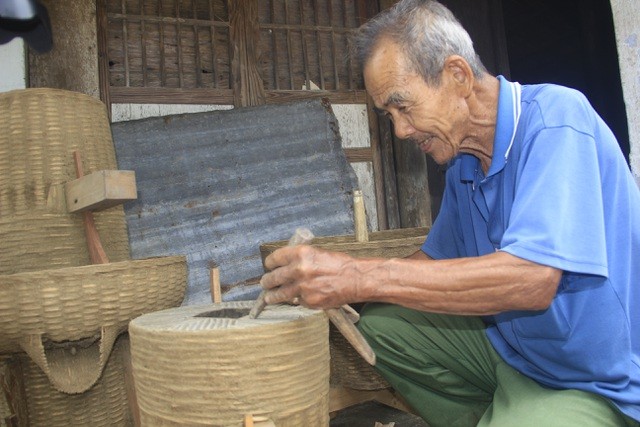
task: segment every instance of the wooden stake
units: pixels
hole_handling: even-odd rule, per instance
[[[367,222],[366,217],[366,213],[364,203],[363,194],[361,190],[354,190],[353,198],[354,214],[354,219],[355,237],[357,242],[365,242],[369,241]]]
[[[254,427],[253,417],[251,414],[247,414],[244,418],[244,427]]]
[[[100,237],[96,228],[92,212],[90,211],[82,211],[83,219],[83,223],[85,231],[89,253],[92,264],[105,264],[110,262],[101,244]],[[81,157],[80,153],[77,151],[73,152],[76,174],[78,178],[84,176]]]
[[[210,269],[210,277],[211,297],[213,303],[222,303],[221,291],[219,267],[214,267]]]

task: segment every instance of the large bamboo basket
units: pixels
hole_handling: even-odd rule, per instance
[[[99,378],[117,336],[126,330],[130,320],[142,314],[177,306],[182,302],[186,287],[186,258],[177,256],[46,270],[0,276],[0,353],[26,352],[48,377],[55,388],[66,393],[81,393],[90,388]]]
[[[131,357],[135,387],[142,426],[182,426],[241,427],[246,414],[270,419],[277,427],[329,426],[328,398],[329,376],[328,321],[323,312],[295,306],[268,306],[256,320],[248,317],[253,301],[241,301],[198,306],[185,306],[144,315],[130,322]]]
[[[117,170],[114,148],[105,104],[85,94],[57,89],[39,88],[12,91],[0,94],[0,197],[0,274],[9,274],[60,267],[85,265],[90,263],[80,214],[67,213],[63,184],[76,178],[73,151],[80,151],[85,174],[101,170]],[[120,206],[94,213],[94,219],[106,253],[112,262],[130,259],[124,210]]]
[[[125,218],[122,206],[92,213],[104,249],[110,264],[91,265],[81,214],[67,212],[64,184],[77,178],[73,152],[80,152],[84,173],[117,169],[115,154],[107,112],[104,104],[88,95],[64,90],[41,88],[0,93],[0,231],[0,354],[26,352],[54,388],[65,393],[84,393],[99,380],[118,334],[126,330],[129,321],[141,314],[181,305],[186,287],[186,261],[183,256],[131,261]]]
[[[355,257],[369,257],[400,258],[408,256],[419,250],[431,227],[414,228],[378,231],[368,233],[368,241],[357,241],[355,235],[345,235],[325,237],[315,237],[311,244],[324,249],[346,253]],[[336,328],[331,327],[329,335],[331,361],[330,365],[331,373],[330,379],[332,386],[342,386],[358,390],[377,390],[389,387],[388,383],[377,372],[372,366],[365,362]],[[286,246],[287,241],[269,242],[259,246],[263,263],[267,256],[277,249]]]

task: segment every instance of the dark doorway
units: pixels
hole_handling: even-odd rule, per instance
[[[502,6],[511,80],[523,83],[555,83],[574,88],[585,94],[596,110],[613,131],[628,162],[630,149],[626,114],[622,91],[620,74],[610,0],[502,0]]]
[[[585,94],[596,110],[613,131],[628,162],[630,149],[626,113],[624,104],[610,0],[439,0],[450,8],[470,34],[477,52],[490,73],[503,75],[511,80],[524,84],[555,83],[574,88]],[[388,205],[389,228],[423,226],[425,215],[434,220],[439,212],[444,186],[444,167],[436,165],[430,158],[423,159],[417,149],[390,136],[392,143],[385,164],[392,166],[384,174],[391,173],[395,186],[389,193],[397,196],[396,205]],[[414,201],[424,197],[424,174],[428,175],[429,203],[426,207]]]

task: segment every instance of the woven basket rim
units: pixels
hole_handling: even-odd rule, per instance
[[[325,244],[340,245],[352,245],[357,244],[365,246],[370,245],[374,245],[382,243],[386,244],[396,242],[401,243],[407,239],[425,237],[429,232],[431,227],[426,227],[406,228],[389,230],[385,230],[370,232],[368,241],[357,241],[354,235],[344,234],[346,235],[324,236],[316,236],[312,242],[312,245],[321,245]],[[288,244],[287,239],[262,243],[259,248],[277,248]]]
[[[170,256],[73,267],[64,267],[59,269],[32,271],[0,276],[0,336],[0,353],[14,353],[20,351],[19,341],[28,336],[40,336],[55,342],[77,340],[90,337],[101,327],[110,326],[125,328],[132,319],[148,311],[160,310],[178,305],[183,301],[186,288],[186,256]],[[166,280],[159,280],[159,276],[165,276]]]
[[[40,276],[53,273],[56,274],[69,272],[73,274],[81,274],[85,273],[90,274],[101,271],[106,271],[114,269],[130,264],[137,264],[151,262],[155,260],[160,264],[171,263],[177,262],[182,260],[186,260],[186,256],[180,255],[172,255],[170,256],[164,256],[152,257],[141,259],[133,259],[111,262],[104,264],[89,264],[77,266],[68,266],[48,269],[44,269],[6,274],[0,274],[0,286],[1,288],[3,279],[18,278],[24,276]]]

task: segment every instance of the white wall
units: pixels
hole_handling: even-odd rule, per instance
[[[27,76],[25,60],[25,46],[22,38],[15,38],[7,44],[0,45],[0,92],[4,92],[16,89],[24,89],[27,85]]]
[[[638,112],[640,108],[640,8],[637,0],[611,0],[617,44],[624,99],[626,107],[630,141],[630,162],[632,171],[639,186],[640,186],[640,116]]]

